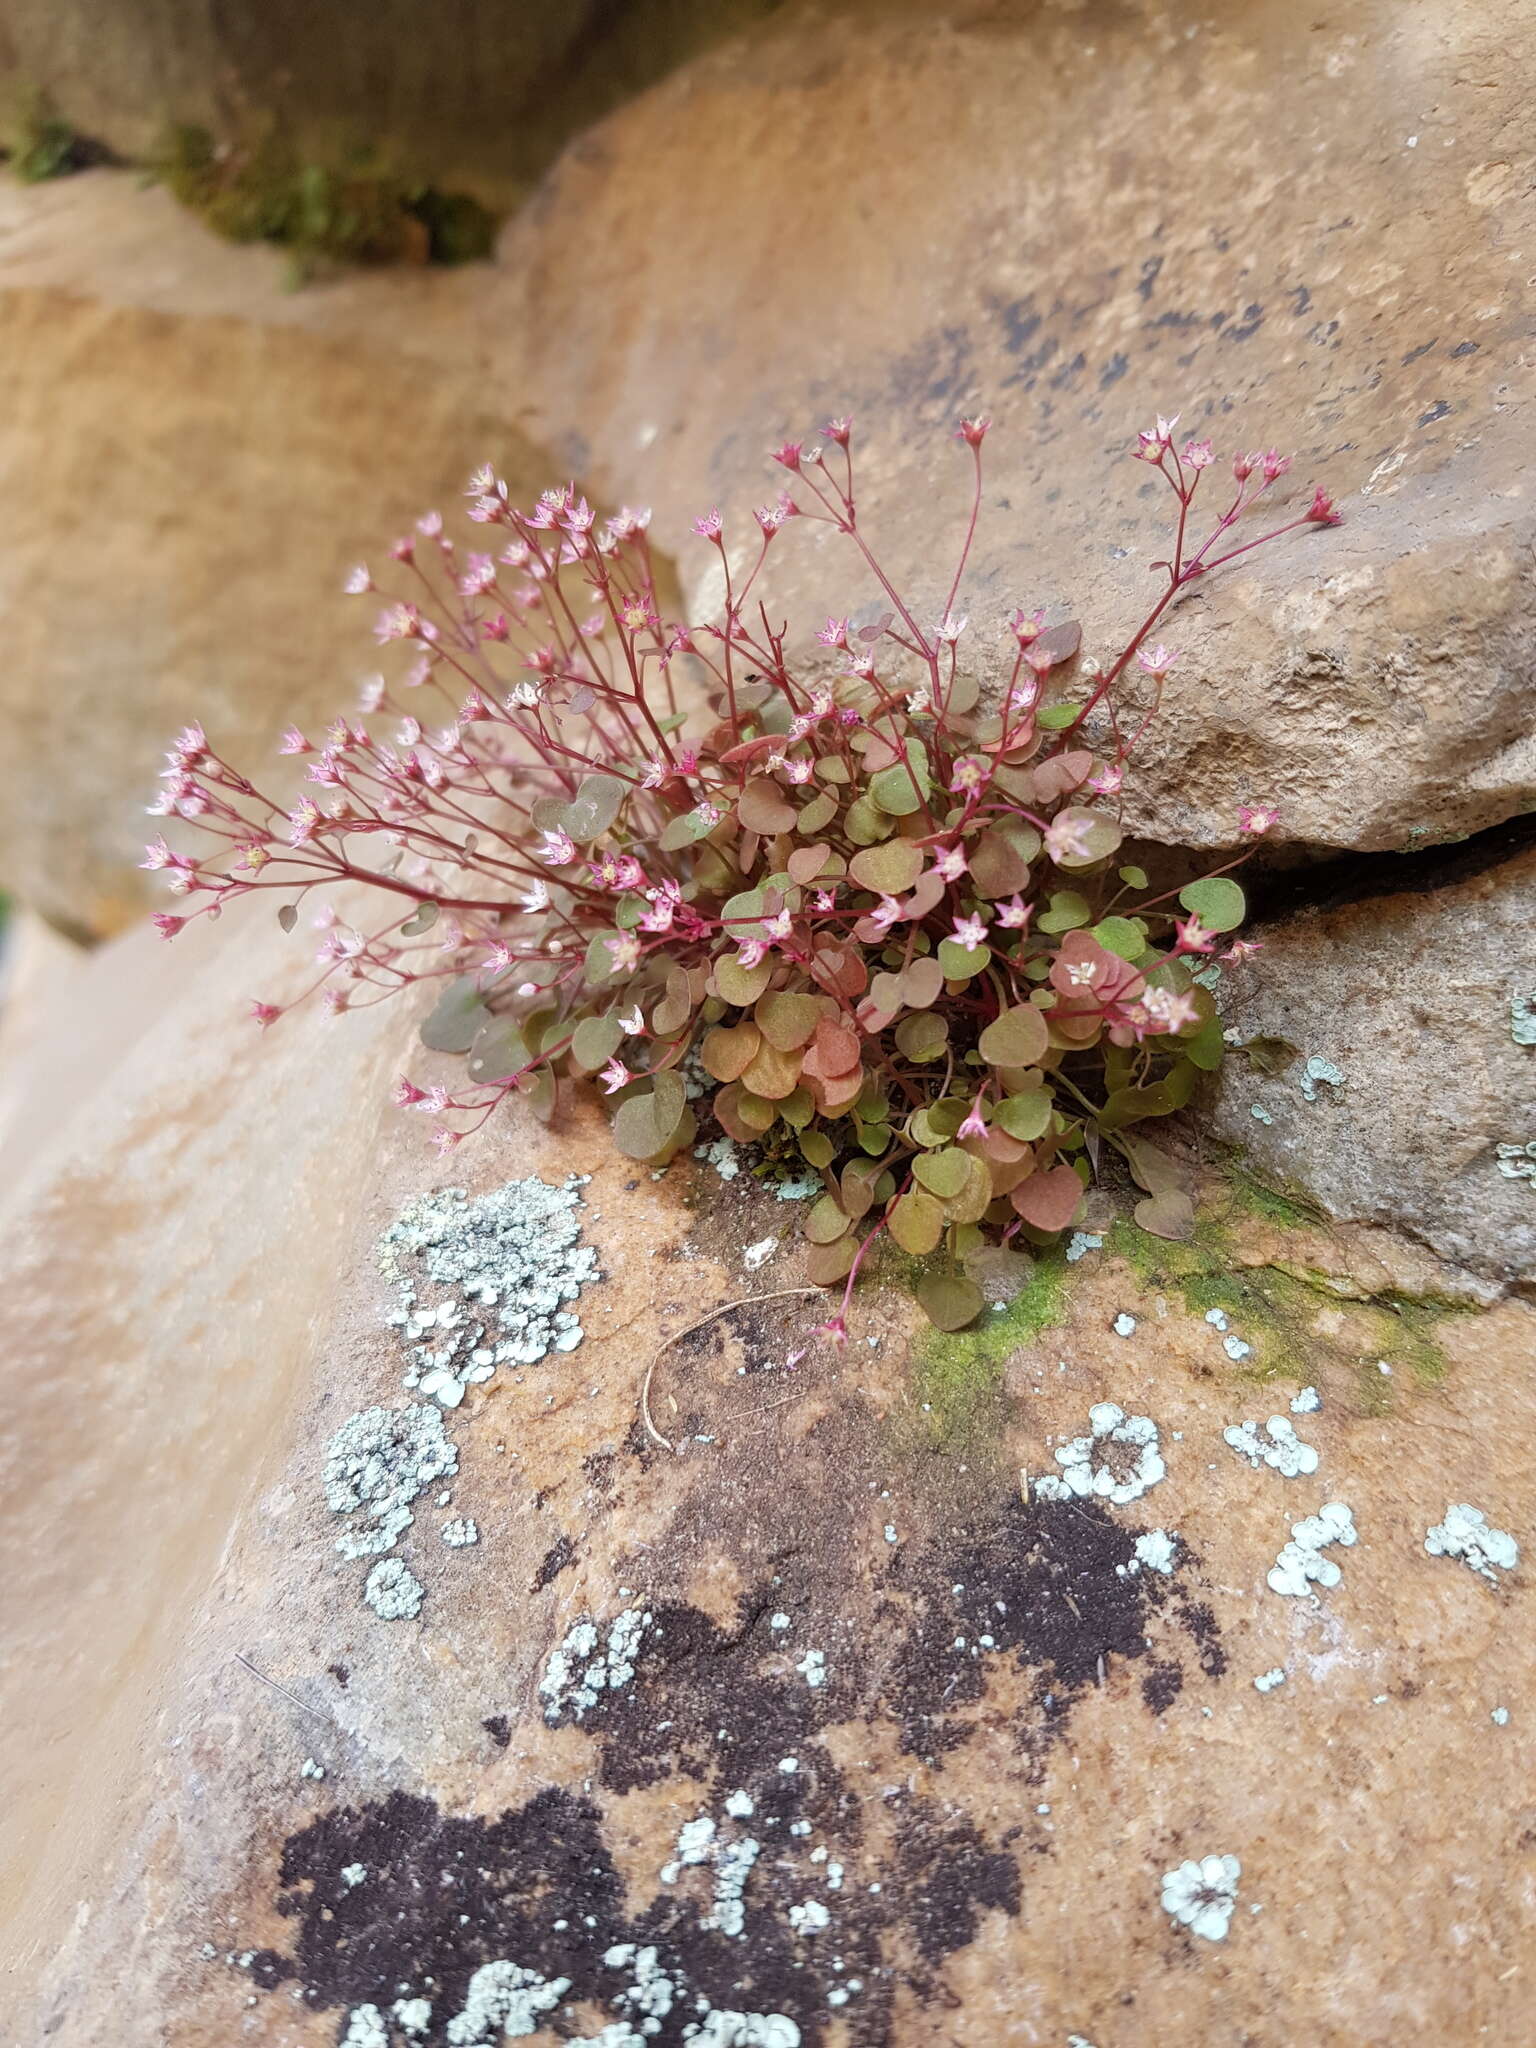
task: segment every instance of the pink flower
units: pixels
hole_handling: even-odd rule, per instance
[[[629,972],[640,963],[642,952],[641,941],[633,932],[625,932],[605,937],[604,944],[610,956],[613,972]]]
[[[954,918],[952,936],[955,943],[970,951],[984,946],[987,940],[989,927],[978,913],[967,917]]]
[[[843,649],[847,647],[848,622],[846,618],[835,618],[829,617],[823,628],[819,629],[816,636],[819,642],[830,647]]]
[[[974,795],[984,787],[990,775],[990,766],[982,757],[971,755],[962,756],[955,762],[950,783],[951,793],[959,795]]]
[[[1164,1033],[1175,1033],[1199,1023],[1199,1010],[1195,997],[1189,991],[1175,991],[1160,987],[1147,988],[1141,999],[1141,1006],[1154,1027]]]
[[[627,1085],[634,1078],[621,1060],[614,1056],[603,1069],[600,1077],[607,1093],[612,1094]]]
[[[281,1008],[260,1000],[252,999],[250,1005],[250,1017],[264,1030],[269,1027],[283,1015]]]
[[[1261,836],[1271,831],[1278,822],[1279,812],[1272,807],[1240,805],[1237,813],[1240,830],[1246,835]]]
[[[301,731],[291,724],[284,731],[278,753],[285,755],[302,755],[313,751],[311,745]]]
[[[985,1091],[978,1092],[969,1112],[958,1128],[956,1135],[958,1140],[968,1137],[986,1137],[987,1125],[981,1113],[981,1108]]]
[[[816,911],[824,913],[833,911],[835,907],[833,891],[823,889],[816,892],[813,899],[813,907]]]
[[[619,1013],[616,1020],[625,1034],[633,1036],[640,1035],[644,1028],[644,1018],[640,1007],[637,1002],[630,1013]]]
[[[989,417],[961,418],[956,429],[956,438],[961,438],[972,448],[979,448],[991,424]]]
[[[404,1108],[414,1107],[425,1099],[425,1092],[414,1084],[406,1076],[399,1076],[392,1094],[392,1099],[395,1105]]]
[[[737,963],[744,971],[751,971],[761,964],[768,951],[767,942],[760,940],[750,939],[739,942]]]
[[[995,906],[998,922],[1003,928],[1021,930],[1027,929],[1032,913],[1033,905],[1023,903],[1017,893],[1005,903],[999,903]]]
[[[1341,523],[1342,518],[1328,492],[1321,487],[1317,487],[1311,504],[1303,517],[1308,522],[1329,526]]]
[[[570,865],[576,858],[576,848],[572,839],[562,830],[546,831],[542,843],[537,851],[537,858],[549,866],[560,867]]]
[[[1238,939],[1231,942],[1223,956],[1224,963],[1236,965],[1255,955],[1263,949],[1263,941],[1256,939]]]
[[[1052,861],[1058,864],[1064,860],[1086,860],[1091,857],[1088,823],[1081,817],[1076,817],[1063,813],[1053,819],[1045,834],[1045,847]]]
[[[306,797],[301,797],[289,817],[289,844],[296,847],[307,843],[321,820],[321,814],[313,801]]]
[[[963,847],[958,844],[952,847],[936,849],[932,869],[946,882],[957,882],[967,871],[967,861]]]
[[[162,937],[169,940],[177,936],[185,926],[188,919],[168,913],[163,912],[155,914],[152,921]]]
[[[723,524],[722,517],[718,508],[712,508],[709,513],[693,520],[693,531],[701,538],[719,543]]]
[[[546,883],[540,878],[530,883],[519,900],[521,909],[527,914],[536,915],[548,909],[550,901],[549,891]]]
[[[1095,794],[1106,797],[1117,795],[1121,790],[1123,783],[1123,771],[1118,765],[1107,765],[1098,771],[1089,781],[1087,787]]]
[[[1042,630],[1045,615],[1044,608],[1037,608],[1033,613],[1026,613],[1021,609],[1015,612],[1010,624],[1015,637],[1021,646],[1026,646],[1036,638]]]
[[[1188,953],[1208,954],[1214,950],[1217,934],[1200,923],[1197,915],[1192,914],[1185,919],[1174,921],[1177,938],[1175,954]]]
[[[1257,458],[1266,484],[1271,483],[1288,472],[1292,465],[1292,458],[1281,454],[1276,449],[1270,449]]]
[[[831,420],[824,424],[823,431],[825,438],[842,447],[847,447],[851,434],[851,418],[846,416]]]
[[[792,934],[792,920],[788,909],[783,910],[765,919],[763,925],[764,931],[772,941],[781,942],[790,938]]]
[[[791,785],[802,786],[810,782],[814,773],[815,765],[814,761],[808,758],[795,758],[785,762],[785,773]]]
[[[816,1326],[813,1335],[825,1338],[836,1350],[841,1351],[848,1343],[848,1333],[845,1321],[841,1315],[837,1315]]]
[[[446,1154],[454,1150],[462,1141],[462,1133],[441,1126],[433,1133],[432,1144],[439,1153]]]
[[[804,443],[787,441],[772,453],[773,460],[792,472],[800,471]]]
[[[1145,672],[1159,679],[1169,671],[1179,657],[1178,652],[1169,650],[1161,643],[1150,649],[1144,648],[1139,649],[1136,657],[1138,664]]]
[[[883,893],[876,908],[867,914],[868,922],[882,932],[887,930],[902,917],[902,906],[896,899]]]
[[[371,575],[366,565],[359,564],[352,567],[345,577],[343,587],[345,594],[354,595],[366,594],[375,588]]]
[[[1233,456],[1232,472],[1235,479],[1240,483],[1245,482],[1259,462],[1258,454],[1246,454],[1241,452]]]
[[[946,613],[936,628],[936,633],[939,640],[951,646],[955,645],[963,633],[968,623],[968,615],[962,615],[957,618],[953,613]]]

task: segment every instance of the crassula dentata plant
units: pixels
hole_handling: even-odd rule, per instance
[[[1166,893],[1121,854],[1120,787],[1176,657],[1155,637],[1161,617],[1189,583],[1282,534],[1338,519],[1325,492],[1255,535],[1238,528],[1290,466],[1274,452],[1231,461],[1208,519],[1214,452],[1160,419],[1133,451],[1168,486],[1175,530],[1154,603],[1122,647],[1096,662],[1082,655],[1080,626],[1021,609],[1010,622],[1005,682],[984,696],[966,659],[967,621],[956,609],[981,502],[984,420],[959,425],[975,478],[970,517],[941,614],[921,619],[882,569],[858,520],[851,425],[835,420],[817,445],[776,451],[785,481],[741,567],[712,511],[695,532],[716,553],[723,598],[715,617],[691,626],[663,616],[642,512],[601,520],[570,487],[521,511],[489,467],[470,481],[468,516],[485,540],[464,551],[434,512],[394,546],[376,637],[399,666],[318,741],[290,729],[281,752],[307,760],[308,789],[295,800],[265,793],[190,728],[173,749],[155,812],[199,829],[196,856],[157,839],[147,858],[183,901],[157,921],[168,937],[251,891],[277,891],[285,927],[317,892],[340,887],[341,906],[324,905],[316,982],[332,1011],[358,1009],[423,984],[439,991],[421,1030],[427,1047],[466,1058],[458,1085],[398,1084],[397,1101],[433,1116],[439,1146],[452,1149],[514,1092],[547,1121],[570,1086],[595,1084],[611,1102],[614,1142],[626,1156],[658,1166],[695,1140],[700,1103],[734,1140],[802,1160],[824,1183],[804,1222],[812,1278],[851,1289],[863,1252],[881,1232],[930,1264],[919,1290],[935,1322],[960,1327],[982,1304],[965,1264],[986,1245],[1040,1245],[1071,1225],[1107,1146],[1146,1190],[1137,1217],[1150,1230],[1182,1235],[1192,1215],[1180,1169],[1136,1128],[1180,1108],[1223,1050],[1212,996],[1195,977],[1215,950],[1241,958],[1244,893],[1225,868]],[[788,526],[806,520],[834,527],[879,598],[862,625],[829,618],[804,659],[758,598],[764,563]],[[1234,819],[1234,841],[1268,830],[1274,813],[1254,807]],[[356,596],[379,587],[361,566],[347,580]],[[262,1026],[283,1012],[257,1001]]]

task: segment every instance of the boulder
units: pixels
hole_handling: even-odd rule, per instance
[[[357,682],[374,668],[368,602],[340,595],[347,566],[382,549],[428,505],[452,503],[472,465],[494,455],[525,490],[542,488],[548,468],[509,424],[515,394],[489,383],[457,313],[463,276],[392,275],[344,280],[335,293],[283,293],[276,252],[221,246],[162,192],[145,192],[127,175],[101,171],[28,191],[0,184],[6,266],[0,281],[0,341],[8,371],[0,445],[0,594],[10,625],[0,705],[6,740],[0,772],[0,884],[69,928],[98,933],[123,925],[147,900],[135,871],[161,751],[181,725],[200,717],[244,768],[266,768],[284,722],[327,719],[354,703]],[[455,319],[459,348],[438,354],[441,318]]]
[[[15,0],[0,31],[0,105],[14,123],[45,93],[53,111],[92,142],[134,159],[154,153],[169,121],[201,125],[221,140],[246,139],[278,122],[303,154],[325,163],[348,163],[364,152],[425,181],[502,200],[522,192],[568,135],[703,46],[763,16],[774,0],[525,0],[513,19],[493,0],[450,0],[427,15],[407,0],[387,0],[361,14],[337,5],[274,4],[234,17],[194,0],[154,0],[149,6],[67,0],[54,6]]]
[[[1217,998],[1235,1046],[1220,1078],[1214,1128],[1265,1178],[1303,1188],[1335,1217],[1395,1223],[1468,1271],[1502,1282],[1536,1283],[1536,1153],[1524,1150],[1536,1137],[1536,985],[1529,936],[1536,918],[1536,856],[1526,851],[1441,889],[1420,888],[1305,914],[1263,930],[1264,952],[1221,976]]]
[[[1529,806],[1536,768],[1529,718],[1532,377],[1521,248],[1533,227],[1530,184],[1510,150],[1536,56],[1514,0],[1476,0],[1447,14],[1369,0],[1326,22],[1279,0],[1221,12],[1135,1],[1111,13],[1027,7],[786,9],[762,30],[689,64],[611,117],[566,154],[503,239],[499,287],[521,308],[503,326],[529,394],[532,431],[620,499],[651,503],[700,600],[719,600],[713,550],[688,537],[690,519],[716,502],[732,516],[743,562],[758,542],[745,510],[785,482],[764,451],[851,411],[861,447],[861,517],[885,566],[929,622],[941,612],[969,496],[969,456],[946,442],[958,414],[992,414],[982,529],[960,607],[971,619],[962,654],[986,676],[1012,651],[1002,623],[1016,604],[1084,618],[1091,652],[1114,647],[1147,609],[1170,528],[1147,475],[1121,458],[1158,413],[1227,450],[1276,443],[1298,452],[1282,505],[1294,517],[1323,482],[1344,502],[1344,528],[1300,533],[1193,591],[1159,636],[1184,652],[1126,790],[1132,829],[1166,845],[1228,846],[1239,802],[1278,805],[1281,841],[1308,848],[1394,848],[1484,828]],[[824,616],[882,606],[877,586],[827,528],[806,524],[777,540],[764,595],[801,647]]]
[[[403,1010],[250,1033],[234,996],[289,987],[303,953],[263,917],[218,946],[114,941],[82,971],[125,1018],[120,1057],[78,1037],[80,983],[24,1079],[63,1105],[0,1216],[14,1385],[5,1474],[4,1874],[9,2038],[79,2048],[106,2038],[187,2048],[437,2048],[478,2038],[912,2048],[996,2039],[1157,2040],[1342,2041],[1347,2034],[1518,2038],[1529,1936],[1517,1906],[1530,1833],[1529,1631],[1516,1626],[1532,1522],[1536,1315],[1524,1304],[1447,1308],[1433,1259],[1379,1231],[1322,1230],[1242,1189],[1212,1187],[1197,1243],[1164,1247],[1110,1216],[974,1333],[922,1335],[896,1271],[861,1289],[846,1351],[814,1343],[790,1209],[690,1158],[656,1178],[616,1156],[592,1104],[550,1133],[511,1114],[444,1163],[423,1149],[420,1119],[375,1109],[412,1024]],[[420,1373],[466,1274],[505,1273],[508,1303],[585,1261],[598,1266],[560,1312],[580,1317],[581,1343],[502,1363],[437,1412]],[[469,1204],[515,1225],[533,1179],[558,1203],[575,1172],[576,1229],[465,1239]]]

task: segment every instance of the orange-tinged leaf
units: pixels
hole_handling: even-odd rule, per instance
[[[739,1079],[758,1052],[763,1037],[755,1023],[748,1019],[732,1027],[716,1026],[705,1035],[700,1050],[700,1058],[707,1071],[718,1081],[731,1082]]]

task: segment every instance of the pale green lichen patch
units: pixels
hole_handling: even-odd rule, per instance
[[[921,1426],[920,1437],[930,1446],[952,1447],[969,1444],[995,1430],[1005,1368],[1010,1358],[1065,1319],[1068,1273],[1065,1255],[1054,1250],[1038,1257],[1024,1287],[999,1311],[987,1305],[973,1326],[957,1333],[925,1332],[916,1345],[913,1374],[913,1395]]]

